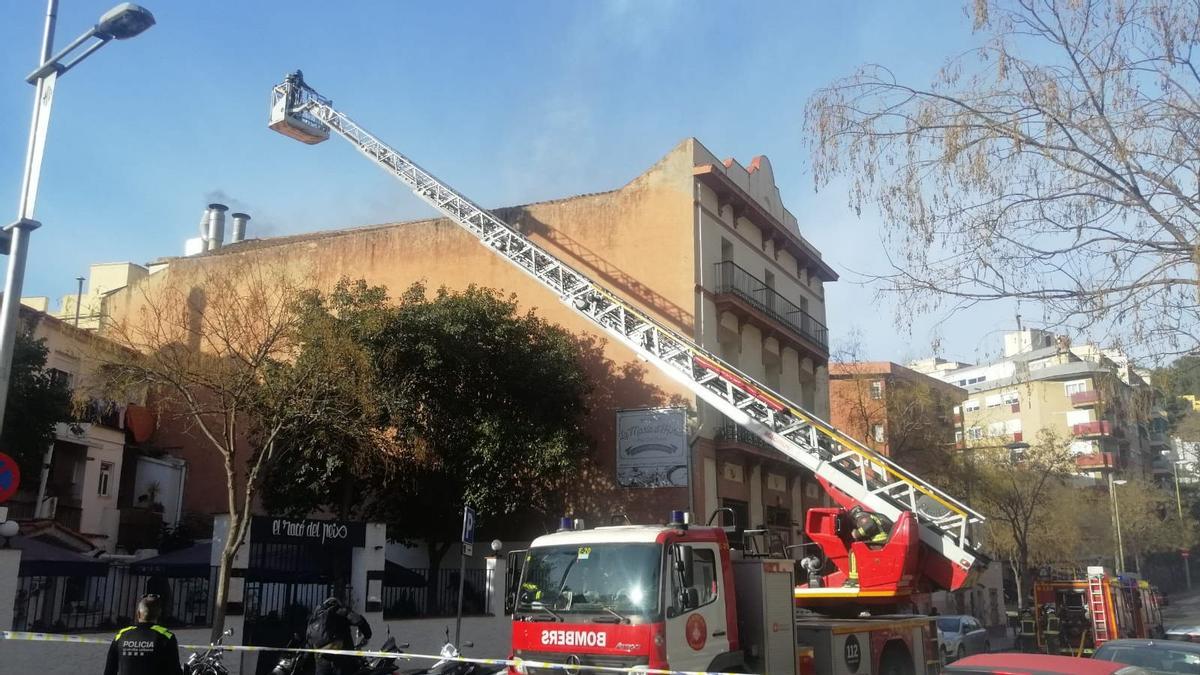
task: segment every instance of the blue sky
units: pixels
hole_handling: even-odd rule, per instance
[[[372,131],[485,206],[501,206],[614,188],[634,177],[685,137],[695,136],[720,157],[770,156],[786,202],[799,219],[802,232],[844,277],[828,287],[828,321],[835,346],[857,327],[864,357],[899,361],[928,354],[936,337],[945,356],[969,360],[987,358],[1013,321],[1011,308],[997,306],[946,322],[924,316],[909,335],[891,327],[892,306],[874,301],[874,290],[856,283],[852,270],[877,269],[884,257],[876,214],[853,215],[840,185],[814,194],[802,129],[803,105],[811,92],[864,62],[883,62],[911,81],[927,82],[947,57],[972,45],[969,21],[959,3],[865,1],[855,3],[512,0],[504,2],[287,2],[145,0],[159,24],[133,41],[110,44],[59,82],[36,215],[45,225],[33,237],[25,294],[58,297],[74,292],[75,280],[92,262],[148,260],[182,253],[184,239],[194,236],[203,205],[215,199],[252,213],[252,237],[376,223],[427,215],[427,208],[340,141],[309,149],[265,128],[270,88],[290,71],[301,67],[310,83]],[[6,3],[0,45],[0,203],[15,211],[33,95],[23,77],[36,65],[45,3],[39,0]],[[65,45],[115,1],[61,0],[57,44]]]

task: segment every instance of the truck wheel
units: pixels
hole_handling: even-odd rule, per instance
[[[893,642],[886,645],[880,659],[880,675],[914,675],[911,655],[905,645],[901,642]]]

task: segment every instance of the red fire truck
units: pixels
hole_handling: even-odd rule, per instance
[[[575,529],[569,518],[557,533],[538,537],[526,552],[513,612],[513,657],[521,662],[509,672],[529,674],[558,672],[547,664],[667,669],[684,671],[768,673],[775,675],[825,674],[840,675],[921,675],[938,671],[936,629],[929,617],[887,614],[861,618],[831,618],[810,613],[797,604],[806,594],[794,582],[794,562],[763,543],[766,533],[727,527],[689,525],[677,510],[668,523]],[[847,607],[853,606],[857,588],[827,588]],[[887,555],[909,559],[916,542],[903,543],[907,534],[899,532],[899,547]]]
[[[1073,655],[1089,655],[1106,641],[1121,638],[1154,638],[1165,637],[1162,615],[1154,588],[1136,575],[1125,573],[1118,575],[1103,567],[1087,567],[1086,573],[1056,573],[1034,583],[1034,617],[1038,649]],[[1051,609],[1060,627],[1057,640],[1047,640],[1046,630]]]

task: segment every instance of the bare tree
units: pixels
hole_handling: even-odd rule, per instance
[[[812,137],[812,164],[818,189],[839,175],[848,175],[850,204],[857,210],[873,204],[882,214],[893,270],[877,276],[883,291],[897,294],[898,322],[925,311],[956,311],[983,302],[1005,299],[1032,301],[1043,306],[1047,323],[1076,332],[1096,332],[1129,349],[1156,355],[1200,348],[1200,71],[1193,52],[1200,37],[1200,2],[1172,0],[974,0],[969,8],[982,45],[949,61],[929,87],[901,83],[885,65],[870,65],[814,94],[807,105],[805,124]]]
[[[221,554],[212,631],[214,638],[223,630],[230,569],[250,524],[251,511],[266,466],[283,451],[277,441],[293,427],[311,425],[318,417],[324,425],[337,410],[323,404],[331,364],[294,365],[299,349],[296,305],[303,291],[281,271],[261,264],[245,263],[223,266],[219,272],[201,272],[197,279],[152,278],[137,289],[126,314],[105,327],[106,335],[130,351],[104,363],[102,373],[107,386],[114,390],[148,389],[166,424],[177,424],[200,439],[201,444],[220,456],[225,470],[229,529]]]

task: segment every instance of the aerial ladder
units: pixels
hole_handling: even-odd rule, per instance
[[[971,584],[988,561],[971,540],[972,526],[983,522],[983,517],[947,494],[746,375],[680,333],[665,327],[645,312],[562,261],[371,134],[303,81],[299,70],[273,89],[269,128],[307,144],[321,143],[334,131],[372,161],[408,186],[418,197],[471,233],[485,246],[543,285],[578,313],[728,417],[810,471],[838,503],[848,509],[857,504],[901,524],[915,516],[921,547],[918,563],[921,575],[938,588],[954,590]]]

